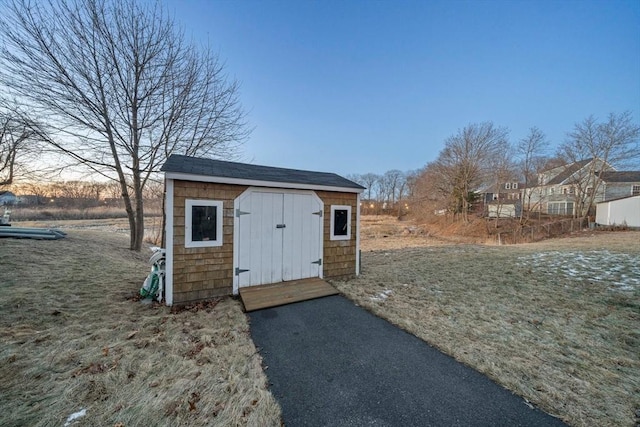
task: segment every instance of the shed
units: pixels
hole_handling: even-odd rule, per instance
[[[640,195],[636,195],[600,202],[596,204],[596,223],[600,225],[610,226],[617,225],[624,225],[635,228],[640,228]]]
[[[357,275],[359,271],[359,238],[360,194],[365,188],[336,174],[264,166],[176,155],[171,155],[161,169],[165,173],[166,249],[166,268],[165,291],[167,305],[182,304],[228,294],[238,295],[240,288],[291,281],[293,287],[302,278],[341,278]]]

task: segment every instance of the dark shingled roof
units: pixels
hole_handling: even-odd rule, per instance
[[[640,171],[606,171],[602,173],[601,180],[612,183],[614,182],[619,183],[629,183],[640,182]]]
[[[582,168],[591,162],[594,159],[587,159],[581,161],[570,164],[565,166],[565,169],[549,181],[546,185],[556,185],[560,184]]]
[[[160,171],[227,178],[310,185],[362,189],[366,188],[334,173],[318,172],[272,167],[225,161],[179,155],[172,154],[162,167]]]

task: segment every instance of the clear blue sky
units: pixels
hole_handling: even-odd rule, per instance
[[[447,138],[469,123],[487,121],[510,128],[512,142],[524,137],[531,126],[539,126],[555,146],[575,124],[591,114],[603,119],[609,112],[631,111],[636,122],[640,122],[640,0],[622,1],[308,1],[206,1],[165,1],[168,7],[185,29],[186,35],[218,52],[230,76],[241,82],[241,100],[255,129],[244,149],[243,160],[256,164],[333,172],[344,174],[418,169],[436,158]]]

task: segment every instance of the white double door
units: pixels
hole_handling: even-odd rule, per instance
[[[319,277],[321,270],[322,246],[322,211],[323,205],[320,199],[312,192],[286,192],[255,190],[250,190],[239,197],[236,212],[236,232],[238,237],[237,264],[236,273],[239,287],[267,284],[312,277]]]

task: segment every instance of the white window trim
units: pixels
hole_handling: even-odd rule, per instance
[[[223,201],[209,200],[186,199],[185,204],[185,248],[217,247],[222,246],[223,242]],[[191,241],[192,233],[192,206],[216,206],[216,240],[202,241]]]
[[[330,240],[351,240],[351,230],[352,226],[351,221],[352,207],[349,205],[331,205],[330,222]],[[347,235],[334,235],[334,231],[335,213],[336,210],[347,210]]]
[[[505,182],[505,189],[511,189],[511,183],[507,182],[506,184]]]

